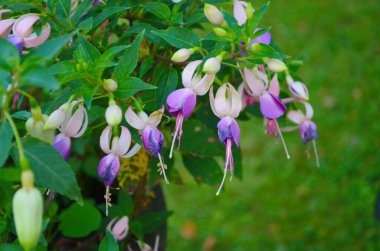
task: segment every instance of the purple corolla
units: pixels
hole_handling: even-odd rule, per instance
[[[172,143],[169,157],[172,157],[173,150],[176,138],[178,139],[179,145],[182,134],[182,129],[183,121],[190,116],[194,109],[196,105],[196,95],[200,96],[205,95],[208,91],[214,80],[216,74],[206,74],[202,77],[198,74],[195,73],[197,67],[201,64],[202,60],[197,60],[189,63],[185,68],[182,74],[182,82],[185,88],[179,89],[171,93],[168,97],[166,102],[168,111],[172,116],[176,117],[176,124]]]
[[[230,170],[232,180],[232,176],[233,178],[234,164],[233,157],[231,148],[234,143],[237,148],[240,140],[240,130],[238,125],[235,119],[239,114],[242,108],[242,102],[241,98],[239,94],[231,84],[227,83],[221,86],[217,91],[214,98],[213,91],[211,87],[210,94],[210,103],[212,110],[215,115],[221,119],[217,125],[219,138],[222,143],[226,145],[226,151],[224,171],[222,182],[216,194],[219,195],[224,183],[226,176],[228,167]]]
[[[71,138],[77,138],[83,135],[87,128],[88,122],[88,118],[86,110],[82,104],[76,105],[79,103],[75,100],[71,105],[67,112],[65,113],[65,117],[63,121],[58,128],[62,132],[55,136],[54,141],[54,147],[61,155],[66,161],[69,158],[71,150]],[[75,112],[72,111],[76,108]]]
[[[136,129],[140,131],[142,139],[145,149],[149,152],[154,156],[159,159],[162,173],[166,182],[169,183],[167,178],[165,172],[166,165],[164,163],[163,158],[161,154],[163,149],[164,137],[161,131],[156,128],[160,122],[162,118],[163,112],[163,108],[152,113],[148,116],[144,111],[141,111],[136,114],[132,107],[129,107],[125,114],[125,118],[129,125]]]

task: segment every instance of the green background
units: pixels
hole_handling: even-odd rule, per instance
[[[247,122],[239,122],[242,129],[243,173],[244,178],[242,182],[237,179],[225,183],[225,189],[219,197],[215,197],[216,187],[196,184],[183,168],[178,168],[186,181],[186,186],[164,185],[169,208],[175,210],[175,214],[169,219],[169,250],[358,250],[380,250],[380,227],[374,216],[374,204],[380,181],[380,156],[377,151],[380,143],[379,105],[378,101],[380,69],[380,31],[380,5],[378,1],[330,0],[273,0],[262,24],[272,27],[271,33],[274,40],[292,58],[304,57],[304,64],[299,73],[308,85],[311,103],[315,109],[314,120],[317,124],[320,138],[317,142],[321,161],[321,168],[317,170],[311,149],[309,158],[297,132],[284,134],[291,154],[291,160],[287,161],[281,145],[276,145],[273,137],[263,134],[264,128],[261,120],[254,118]],[[253,5],[257,8],[265,1],[254,1]]]

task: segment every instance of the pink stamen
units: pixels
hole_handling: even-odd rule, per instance
[[[230,167],[231,176],[230,180],[232,180],[233,175],[233,171],[234,167],[232,151],[231,152],[232,141],[231,139],[227,139],[226,146],[226,157],[225,162],[224,173],[222,181],[220,186],[216,194],[218,196],[224,184],[227,172],[228,167]]]
[[[313,142],[313,144],[314,152],[316,160],[316,164],[319,169],[320,165],[318,153],[315,139],[311,141]]]
[[[15,92],[13,101],[12,105],[12,109],[15,109],[17,105],[17,103],[19,99],[20,93],[16,93]]]
[[[175,130],[173,137],[171,148],[169,156],[169,158],[173,158],[172,157],[174,146],[176,139],[178,139],[179,144],[177,149],[179,149],[181,137],[183,132],[182,130],[182,126],[184,118],[182,114],[180,113],[179,113],[176,119],[176,123]]]

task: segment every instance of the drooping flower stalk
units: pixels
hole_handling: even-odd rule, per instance
[[[239,114],[242,108],[242,103],[241,98],[239,94],[231,84],[227,83],[221,86],[217,91],[215,97],[214,96],[212,88],[211,87],[210,94],[210,105],[214,114],[221,119],[217,125],[218,131],[219,139],[222,143],[226,145],[226,152],[224,170],[223,178],[220,186],[216,194],[219,195],[225,181],[226,175],[229,167],[231,173],[230,180],[232,180],[234,168],[234,164],[232,152],[232,144],[238,147],[240,140],[240,130],[238,125],[235,119]]]
[[[125,118],[129,125],[136,129],[140,132],[145,149],[149,152],[155,157],[159,159],[160,172],[163,176],[167,184],[169,183],[165,172],[166,166],[163,161],[162,152],[164,140],[164,137],[161,131],[158,130],[157,127],[161,121],[164,109],[164,106],[163,108],[152,113],[148,116],[142,109],[136,114],[132,107],[129,107],[125,114]],[[139,106],[137,105],[137,109],[139,110]]]

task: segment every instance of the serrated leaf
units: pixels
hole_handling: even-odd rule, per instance
[[[101,215],[97,208],[89,201],[84,201],[82,206],[74,202],[70,207],[66,209],[60,214],[59,219],[59,225],[58,227],[64,236],[68,237],[79,238],[84,237],[90,234],[90,233],[99,229],[101,222]]]
[[[12,71],[19,63],[19,53],[17,49],[8,41],[0,37],[0,46],[1,50],[0,57],[0,68],[1,68],[7,71]]]
[[[158,2],[150,2],[148,3],[143,5],[145,9],[158,17],[168,22],[170,19],[170,14],[171,16],[170,9],[166,4]]]
[[[80,193],[80,189],[77,183],[74,172],[57,151],[49,144],[33,138],[27,138],[22,140],[22,144],[24,148],[24,152],[34,174],[36,183],[58,193],[68,197],[71,199],[80,200],[81,195]],[[11,154],[13,159],[18,163],[19,157],[17,148],[13,146]]]
[[[117,91],[116,89],[115,94],[116,98],[125,99],[129,98],[132,96],[136,93],[143,90],[155,89],[156,87],[152,85],[146,83],[140,79],[138,78],[133,77],[129,77],[117,83],[119,84]]]
[[[223,173],[219,165],[215,159],[208,157],[199,157],[193,156],[183,155],[183,161],[184,165],[189,172],[193,177],[197,183],[204,183],[212,185],[219,184],[221,181],[222,176],[223,178]]]
[[[40,65],[33,65],[23,70],[20,75],[19,82],[21,86],[36,86],[45,88],[50,89],[57,89],[59,86],[59,84],[53,75],[49,71],[49,70],[44,67]]]
[[[259,9],[254,11],[253,16],[249,23],[249,28],[250,26],[249,33],[250,36],[258,25],[266,11],[269,9],[269,4],[270,4],[269,2],[265,4]]]
[[[82,46],[85,58],[85,62],[90,64],[93,65],[96,60],[100,58],[100,53],[96,47],[94,46],[82,36],[80,34],[79,37],[79,44],[83,45]]]
[[[122,57],[118,62],[118,64],[115,68],[115,78],[117,82],[119,82],[128,77],[133,71],[136,68],[138,60],[138,50],[142,41],[144,34],[144,29],[134,40],[131,45],[131,46],[126,49],[125,52]]]
[[[112,233],[107,229],[106,231],[106,235],[102,241],[101,242],[99,246],[99,247],[98,251],[119,251],[119,248],[117,243]]]
[[[171,45],[177,48],[192,48],[198,46],[200,38],[199,35],[189,30],[181,28],[175,28],[171,27],[173,28],[169,28],[166,30],[160,30],[152,31],[152,33],[159,36]]]
[[[0,149],[0,167],[2,167],[7,159],[8,159],[9,153],[12,146],[12,144],[13,132],[11,127],[8,122],[4,122],[0,124],[0,140],[1,144]]]

